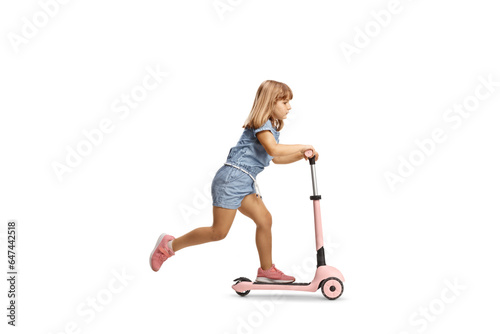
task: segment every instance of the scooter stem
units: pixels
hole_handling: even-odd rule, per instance
[[[309,150],[304,153],[309,157],[309,162],[311,167],[311,171],[313,191],[313,196],[310,196],[310,199],[313,200],[314,217],[315,227],[316,248],[317,252],[317,267],[326,265],[324,251],[323,242],[322,219],[321,221],[320,203],[321,195],[318,194],[315,165],[315,156],[311,156],[313,151]]]

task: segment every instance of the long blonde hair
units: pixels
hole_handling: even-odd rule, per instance
[[[251,111],[242,128],[250,128],[257,129],[264,125],[267,120],[271,119],[271,123],[279,131],[283,128],[284,124],[283,120],[276,119],[272,116],[272,112],[277,102],[281,100],[290,100],[293,98],[293,94],[290,88],[286,84],[271,80],[265,80],[259,87],[257,91]]]

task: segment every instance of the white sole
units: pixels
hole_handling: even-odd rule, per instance
[[[258,277],[255,281],[255,282],[268,283],[291,283],[295,281],[291,280],[275,280],[264,277]]]
[[[163,238],[166,234],[167,233],[162,233],[164,234],[161,234],[157,241],[157,242],[153,250],[150,255],[150,266],[153,271],[154,271],[153,267],[152,266],[152,257],[155,251]]]

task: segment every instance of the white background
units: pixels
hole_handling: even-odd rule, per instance
[[[6,326],[7,283],[1,279],[2,331],[25,333],[129,333],[141,331],[168,333],[302,333],[314,330],[342,333],[461,333],[498,331],[499,294],[498,243],[500,164],[498,157],[500,86],[455,130],[442,119],[447,109],[473,95],[481,77],[500,81],[497,8],[492,1],[400,1],[399,12],[348,61],[339,47],[344,42],[353,45],[358,30],[375,22],[370,12],[385,10],[390,1],[229,1],[230,9],[219,16],[211,1],[70,1],[59,9],[38,32],[16,48],[9,40],[42,10],[38,1],[26,0],[0,4],[1,29],[0,206],[2,265],[6,273],[6,223],[10,218],[18,220],[18,328]],[[293,89],[292,110],[280,137],[281,144],[312,144],[320,154],[317,168],[326,243],[334,250],[327,253],[327,263],[340,269],[346,278],[344,295],[333,302],[316,293],[286,292],[279,295],[254,290],[243,299],[231,290],[232,280],[242,275],[254,280],[259,263],[254,241],[255,224],[239,213],[228,236],[222,241],[189,248],[178,252],[155,274],[147,261],[158,236],[163,232],[179,236],[199,226],[210,226],[212,214],[211,199],[202,194],[240,135],[260,82],[269,79],[285,82]],[[314,241],[309,164],[301,161],[290,165],[271,165],[257,177],[267,206],[273,216],[273,259],[278,268],[308,283],[314,275]],[[418,149],[414,141],[430,138],[434,128],[442,128],[448,137],[392,192],[383,174],[397,171],[400,156],[407,158]],[[103,119],[110,119],[115,126],[80,164],[58,180],[52,164],[65,162],[68,147],[75,149],[85,138],[83,132],[97,128]],[[142,83],[148,66],[169,73],[124,120],[113,111],[112,103]],[[100,311],[91,311],[88,300],[101,300]],[[462,289],[454,295],[445,282],[456,282]],[[125,271],[126,283],[115,282],[114,273]],[[427,321],[419,312],[430,312]]]

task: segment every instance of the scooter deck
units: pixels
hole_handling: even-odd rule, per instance
[[[312,284],[310,283],[294,283],[296,282],[288,283],[277,283],[259,282],[253,282],[253,284],[258,285],[288,285],[305,286]]]

